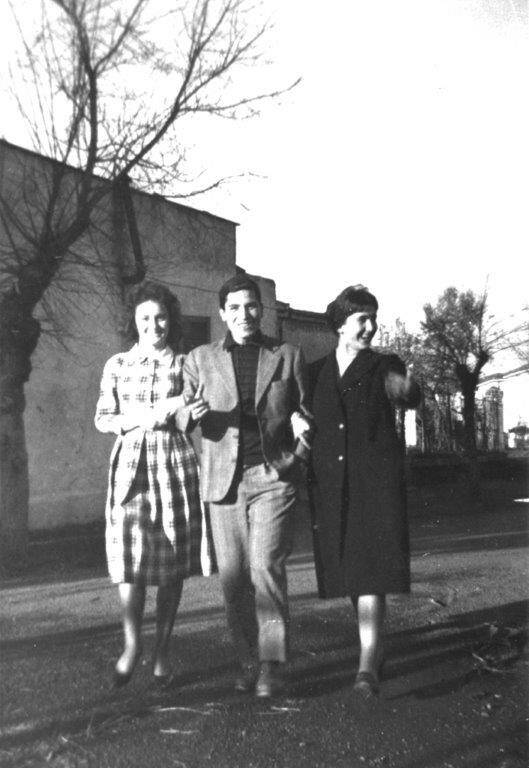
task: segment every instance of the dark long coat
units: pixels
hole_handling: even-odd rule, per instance
[[[406,508],[404,469],[404,448],[396,432],[393,407],[386,393],[385,378],[389,370],[405,374],[405,366],[397,356],[381,354],[367,348],[358,354],[341,378],[334,353],[309,365],[310,391],[315,427],[309,487],[313,521],[316,569],[320,596],[327,598],[349,595],[378,594],[410,591],[409,541]],[[417,389],[409,398],[408,406],[415,406],[420,396]]]

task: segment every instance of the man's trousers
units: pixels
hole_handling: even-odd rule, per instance
[[[289,480],[279,479],[276,470],[262,464],[242,470],[238,475],[238,482],[224,502],[209,504],[212,530],[220,578],[224,594],[228,625],[241,663],[248,663],[257,657],[260,661],[286,661],[288,649],[288,621],[287,582],[285,565],[292,548],[293,518],[297,487]]]

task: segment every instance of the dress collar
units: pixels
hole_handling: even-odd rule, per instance
[[[165,346],[162,350],[152,350],[146,351],[141,349],[138,344],[135,344],[129,352],[130,363],[140,362],[141,363],[149,363],[156,362],[160,364],[169,364],[173,361],[175,353],[173,351],[169,346]]]

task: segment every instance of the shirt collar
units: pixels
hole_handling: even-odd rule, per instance
[[[247,343],[248,344],[261,347],[271,348],[270,340],[258,330]],[[227,331],[223,344],[223,348],[228,351],[231,351],[235,348],[242,346],[235,341],[230,331]]]

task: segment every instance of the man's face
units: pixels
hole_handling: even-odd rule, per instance
[[[263,311],[262,305],[256,297],[253,291],[246,289],[232,292],[227,295],[224,309],[219,309],[221,318],[226,324],[233,338],[236,343],[242,344],[249,340],[259,329]]]
[[[359,351],[369,347],[377,329],[377,312],[373,309],[366,309],[368,310],[354,313],[348,316],[344,324],[338,330],[342,343],[351,350]]]

